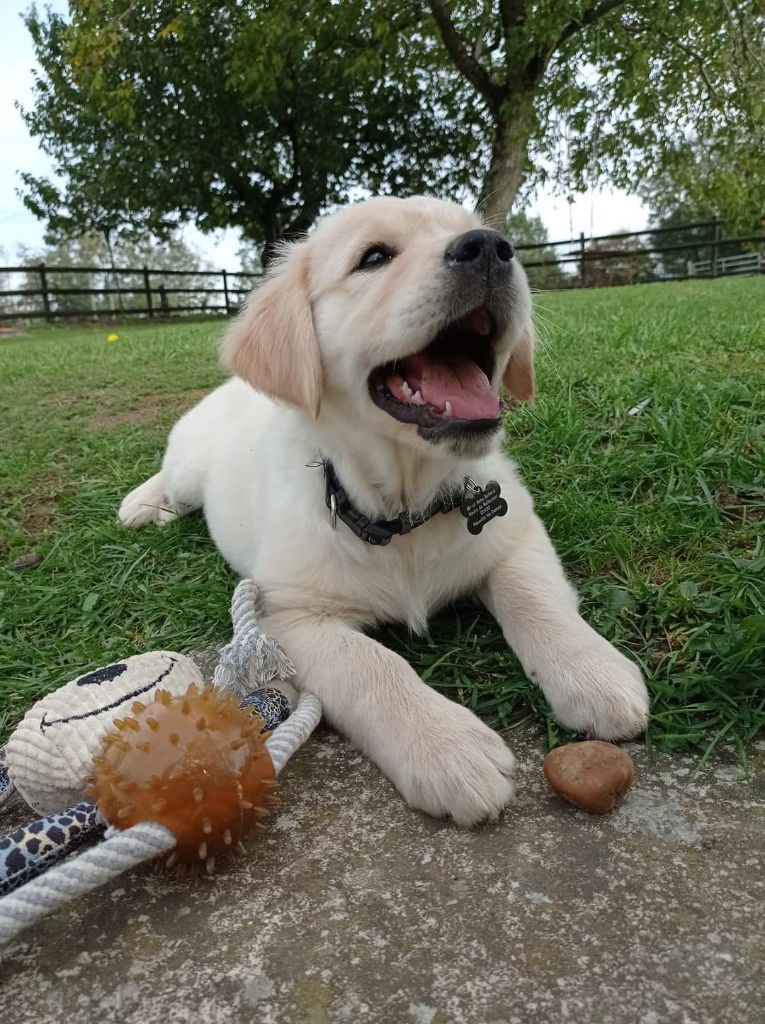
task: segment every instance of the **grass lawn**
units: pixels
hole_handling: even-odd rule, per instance
[[[654,699],[648,742],[666,749],[696,749],[708,756],[719,742],[736,745],[745,763],[747,745],[765,730],[765,445],[765,277],[541,295],[537,305],[543,344],[538,362],[539,398],[533,406],[507,415],[507,447],[520,465],[566,566],[580,590],[584,612],[597,629],[643,664]],[[129,654],[160,647],[185,651],[224,641],[229,633],[228,602],[235,580],[208,539],[202,518],[195,515],[158,531],[124,532],[114,515],[123,493],[157,469],[166,431],[176,416],[221,379],[214,350],[221,323],[166,325],[130,323],[117,327],[118,341],[105,340],[113,327],[32,327],[25,336],[0,339],[0,738],[4,738],[34,699],[85,670]],[[527,682],[489,617],[467,601],[436,619],[428,638],[411,638],[402,630],[382,630],[381,636],[401,649],[429,682],[496,724],[514,724],[535,717],[545,722],[551,744],[561,738],[536,688]],[[40,566],[16,573],[3,567],[31,551],[44,556]],[[650,395],[653,403],[639,415],[628,416],[629,408]]]

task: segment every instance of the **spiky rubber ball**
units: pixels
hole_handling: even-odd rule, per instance
[[[156,821],[168,828],[178,841],[167,861],[167,865],[198,866],[213,874],[218,858],[241,848],[241,840],[251,829],[264,830],[262,822],[277,801],[272,791],[276,786],[274,766],[265,744],[262,719],[239,709],[235,702],[211,687],[199,688],[193,683],[182,697],[157,689],[150,704],[132,703],[132,716],[114,720],[115,731],[106,736],[102,754],[93,759],[95,773],[88,792],[107,822],[122,830],[143,821]]]

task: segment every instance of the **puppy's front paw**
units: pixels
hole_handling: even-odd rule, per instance
[[[171,506],[165,494],[161,474],[157,474],[134,489],[123,499],[118,512],[118,520],[123,527],[136,528],[152,524],[163,526],[179,517],[177,510]]]
[[[597,642],[578,650],[559,667],[556,677],[545,689],[554,715],[561,724],[574,731],[605,740],[621,740],[634,738],[645,730],[649,711],[649,697],[639,669],[605,640],[599,637]]]
[[[436,817],[450,816],[459,826],[468,827],[484,820],[495,820],[514,795],[513,777],[515,757],[500,736],[481,722],[472,712],[433,692],[437,699],[429,707],[428,716],[416,733],[409,735],[409,743],[394,774],[394,781],[409,804]]]

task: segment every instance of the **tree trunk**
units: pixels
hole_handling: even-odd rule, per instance
[[[105,228],[103,232],[109,255],[110,262],[110,266],[112,274],[113,282],[117,292],[120,313],[124,313],[124,307],[121,289],[115,261],[114,253],[111,238],[111,229]]]
[[[500,231],[503,227],[525,175],[529,141],[533,128],[534,111],[530,98],[518,97],[505,102],[496,126],[489,167],[482,186],[477,207],[489,224]]]
[[[264,272],[267,271],[275,256],[279,246],[280,238],[272,238],[265,241],[260,257],[261,266]]]
[[[270,218],[265,225],[265,232],[266,238],[261,254],[261,265],[265,271],[278,251],[281,242],[290,241],[302,238],[312,226],[320,212],[320,202],[312,201],[304,204],[289,224],[283,227],[277,217]]]

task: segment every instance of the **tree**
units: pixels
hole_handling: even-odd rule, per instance
[[[509,214],[505,222],[504,232],[511,240],[515,247],[532,246],[542,246],[548,242],[548,235],[547,230],[541,217],[529,215],[524,210]]]
[[[524,266],[530,286],[535,290],[546,290],[564,287],[565,281],[554,250],[546,249],[545,246],[548,241],[548,233],[541,218],[537,216],[530,216],[524,211],[519,211],[509,215],[505,223],[504,230],[516,248],[520,248],[519,256]]]
[[[20,288],[35,290],[40,287],[40,278],[35,266],[44,263],[49,267],[47,278],[50,289],[116,289],[105,298],[112,312],[145,306],[143,274],[139,268],[146,266],[155,271],[151,282],[155,288],[161,283],[176,288],[202,288],[209,284],[219,287],[219,278],[209,279],[176,273],[180,271],[205,271],[209,269],[196,250],[179,238],[167,238],[160,243],[150,237],[117,239],[113,245],[108,243],[102,234],[92,232],[77,237],[38,247],[19,246],[17,252],[18,261],[30,267]],[[58,312],[91,314],[100,311],[105,297],[99,295],[65,293],[54,296],[55,307]],[[186,297],[189,304],[202,304],[206,298],[201,292]],[[87,268],[63,273],[56,273],[56,267]],[[161,277],[162,270],[173,271],[172,280]],[[128,273],[124,268],[130,268],[138,272]]]
[[[764,242],[755,240],[737,242],[735,237],[765,236],[765,179],[759,194],[738,182],[733,169],[722,178],[697,174],[693,163],[679,165],[677,176],[665,173],[651,180],[642,192],[650,208],[652,225],[662,230],[651,235],[651,245],[656,248],[683,245],[682,249],[675,249],[656,255],[663,276],[687,276],[689,262],[709,263],[713,253],[717,259],[762,249]]]
[[[650,236],[650,246],[657,249],[680,245],[688,247],[657,254],[656,258],[660,268],[661,276],[688,276],[688,261],[703,261],[710,257],[710,241],[715,235],[713,224],[717,213],[711,208],[697,206],[680,197],[679,191],[674,191],[671,201],[669,193],[663,192],[670,184],[665,181],[662,186],[662,199],[656,194],[652,201],[645,189],[644,196],[649,199],[652,225],[660,230]]]
[[[765,0],[342,0],[194,0],[70,0],[70,17],[33,11],[26,17],[42,69],[26,124],[53,158],[64,185],[25,175],[27,204],[54,229],[165,232],[190,219],[204,230],[237,226],[245,238],[269,249],[277,239],[303,233],[321,211],[361,191],[429,192],[461,199],[472,193],[489,220],[502,225],[520,191],[550,180],[573,192],[603,181],[629,189],[667,167],[683,146],[713,143],[728,165],[752,179],[765,160],[763,140]]]
[[[727,235],[751,235],[761,230],[761,223],[765,210],[765,136],[759,143],[755,133],[745,141],[742,134],[740,145],[733,145],[729,139],[709,139],[703,145],[695,139],[679,145],[665,155],[660,171],[649,179],[640,190],[652,213],[654,223],[674,225],[718,217],[724,224]]]
[[[441,106],[460,108],[467,93],[463,82],[436,65],[433,42],[406,30],[418,20],[404,3],[386,13],[368,0],[314,0],[307,6],[297,0],[199,0],[191,5],[182,0],[70,0],[69,17],[32,9],[26,18],[41,69],[36,85],[34,106],[24,114],[30,132],[53,158],[62,183],[23,174],[27,207],[47,222],[52,235],[95,230],[108,236],[133,232],[165,236],[183,222],[192,221],[205,232],[224,227],[238,227],[245,239],[270,248],[276,240],[305,232],[323,208],[346,200],[351,189],[464,193],[471,180],[470,154],[476,154],[475,120],[467,113],[454,133],[444,133]]]
[[[731,4],[725,34],[720,40],[718,62],[725,72],[715,81],[697,55],[708,107],[706,131],[692,130],[665,149],[657,171],[643,187],[643,194],[658,219],[672,218],[684,208],[695,213],[690,219],[699,219],[699,212],[714,213],[723,220],[728,234],[752,234],[761,229],[765,206],[765,18],[765,3]]]
[[[742,152],[761,168],[765,157],[762,141],[765,86],[765,5],[762,0],[494,0],[483,0],[476,15],[476,0],[429,0],[427,5],[448,60],[474,90],[490,152],[478,202],[489,217],[503,222],[522,184],[530,186],[552,177],[565,188],[578,191],[600,179],[622,187],[634,187],[682,142],[692,137],[700,144],[714,137],[730,157]]]
[[[635,237],[590,242],[584,252],[584,266],[580,261],[578,273],[579,282],[588,286],[624,285],[649,282],[656,279],[656,270],[652,257],[644,252],[644,243]]]

